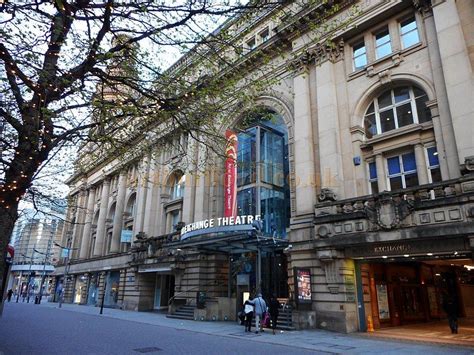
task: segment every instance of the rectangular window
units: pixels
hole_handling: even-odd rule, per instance
[[[436,146],[432,146],[427,148],[426,149],[429,173],[430,182],[433,183],[442,181],[439,163],[438,154]]]
[[[376,167],[376,163],[374,162],[370,162],[369,165],[369,179],[370,191],[372,194],[376,194],[379,192],[378,189],[378,183]]]
[[[378,59],[386,56],[392,53],[391,42],[388,27],[387,27],[375,35],[376,43],[376,59]]]
[[[253,38],[249,40],[246,43],[246,47],[247,51],[251,51],[256,47],[256,43],[255,38]]]
[[[367,64],[367,57],[365,44],[363,41],[353,46],[353,60],[354,70],[358,70],[365,67]]]
[[[269,30],[268,28],[259,33],[259,35],[261,43],[262,43],[266,42],[269,38]]]
[[[413,152],[412,152],[398,156],[392,157],[387,159],[388,175],[391,190],[395,190],[412,187],[418,185],[418,179],[417,175],[416,166],[415,156]]]
[[[415,17],[412,17],[400,23],[400,30],[401,40],[403,48],[407,48],[412,46],[420,42],[420,40],[418,32],[417,25]]]
[[[179,219],[180,211],[178,210],[176,210],[171,212],[171,223],[169,232],[171,233],[175,231],[175,228],[178,223],[180,218]]]

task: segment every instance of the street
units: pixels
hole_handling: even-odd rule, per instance
[[[98,308],[65,304],[62,309],[58,309],[56,304],[45,303],[39,306],[32,303],[6,303],[3,317],[0,321],[0,354],[138,354],[142,353],[179,354],[297,354],[376,353],[390,353],[471,354],[470,348],[452,347],[370,339],[322,331],[299,331],[279,333],[275,336],[266,331],[264,334],[244,333],[243,328],[232,322],[199,322],[168,319],[161,314],[143,313],[106,309],[101,317]]]

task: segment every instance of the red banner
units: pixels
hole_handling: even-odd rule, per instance
[[[224,217],[235,217],[237,214],[237,167],[237,148],[238,142],[236,134],[230,130],[227,130],[226,133],[227,144],[226,145],[226,159],[225,163],[224,186]]]

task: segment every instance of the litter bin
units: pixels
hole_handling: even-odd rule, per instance
[[[196,304],[198,309],[202,309],[205,308],[206,297],[206,293],[203,291],[198,291],[196,295]]]
[[[35,296],[35,304],[39,304],[39,296]]]

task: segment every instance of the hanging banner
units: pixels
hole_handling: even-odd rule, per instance
[[[225,163],[224,186],[224,217],[235,217],[237,214],[237,199],[236,201],[237,193],[237,147],[238,143],[236,134],[230,130],[226,130],[226,138],[227,142],[226,147],[226,159]]]

